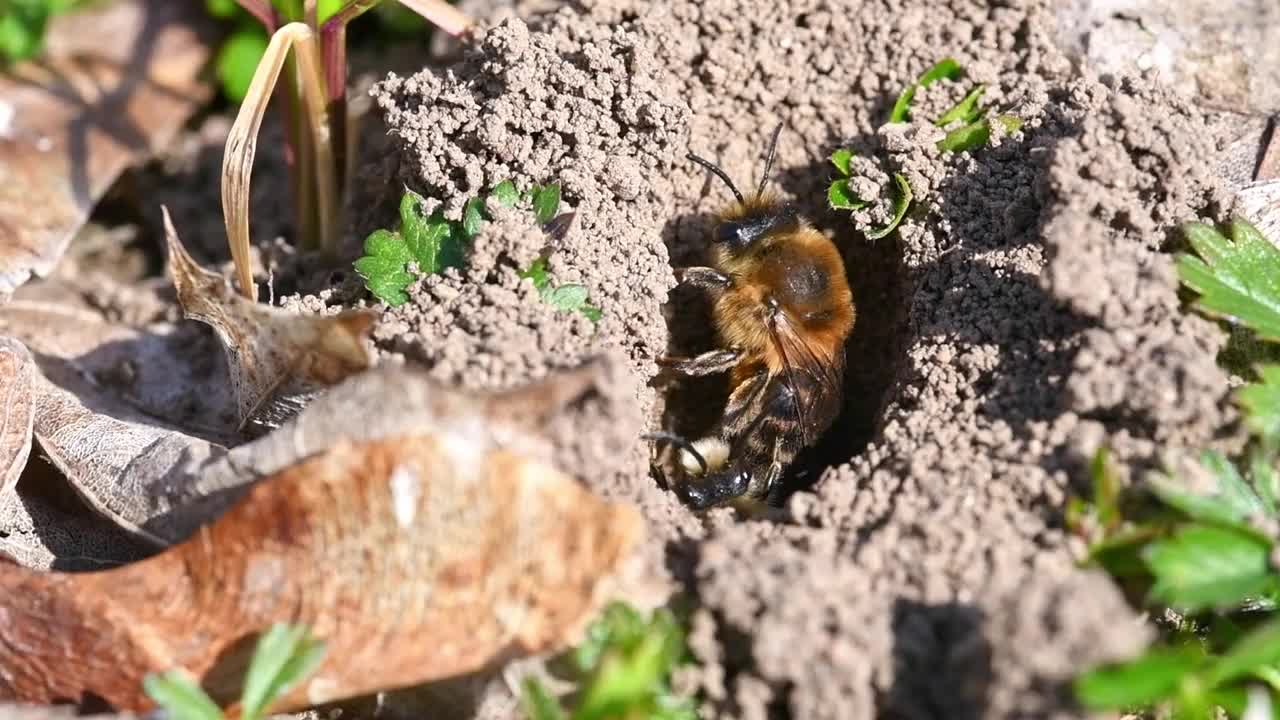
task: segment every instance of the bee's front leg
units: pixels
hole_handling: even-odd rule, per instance
[[[691,285],[699,288],[713,290],[722,290],[728,288],[732,283],[731,276],[709,267],[687,267],[685,268],[677,268],[673,271],[678,283]]]
[[[731,349],[709,351],[693,357],[663,357],[656,360],[660,366],[685,375],[694,376],[705,376],[729,371],[740,361],[742,354],[741,350]]]

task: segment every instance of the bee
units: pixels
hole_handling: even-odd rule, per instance
[[[765,166],[755,195],[745,198],[720,166],[689,152],[687,159],[707,169],[728,186],[736,201],[718,214],[710,249],[709,266],[676,269],[677,282],[710,292],[719,347],[691,358],[662,357],[660,365],[688,377],[727,373],[730,392],[725,408],[706,436],[692,442],[668,432],[653,433],[648,438],[672,443],[679,449],[678,462],[687,478],[681,489],[685,504],[699,510],[741,498],[764,499],[777,490],[784,472],[800,450],[809,446],[832,424],[841,409],[846,340],[854,326],[855,310],[841,255],[832,241],[799,216],[796,209],[766,190],[782,125],[773,131]]]

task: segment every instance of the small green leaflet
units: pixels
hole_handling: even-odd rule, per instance
[[[249,719],[262,717],[263,712],[319,666],[325,651],[324,645],[311,636],[309,628],[275,623],[259,638],[246,675],[241,702],[242,717]]]
[[[842,176],[848,177],[851,171],[850,166],[854,153],[851,149],[845,148],[841,148],[832,153],[830,160]]]
[[[501,204],[508,207],[514,207],[519,200],[519,193],[511,180],[505,180],[497,184],[491,192],[490,196],[497,200]]]
[[[1149,481],[1152,492],[1166,504],[1182,512],[1194,520],[1226,525],[1236,525],[1247,530],[1247,521],[1251,516],[1275,513],[1269,498],[1262,497],[1240,474],[1239,470],[1223,455],[1216,451],[1205,451],[1200,455],[1199,464],[1213,476],[1217,486],[1213,495],[1191,491],[1183,484],[1159,475],[1153,476]]]
[[[365,255],[356,261],[355,270],[366,281],[366,287],[377,297],[393,307],[409,300],[405,290],[415,278],[407,271],[408,262],[415,262],[421,274],[438,273],[449,267],[462,267],[464,260],[465,239],[439,210],[428,217],[423,214],[424,198],[415,192],[407,190],[400,203],[401,228],[397,231],[377,230],[366,239],[364,249]]]
[[[536,220],[539,225],[545,224],[554,218],[559,213],[560,199],[560,185],[535,186],[532,192],[532,202]]]
[[[1082,674],[1074,683],[1075,694],[1083,706],[1095,710],[1132,708],[1152,704],[1167,697],[1176,690],[1183,677],[1204,665],[1205,659],[1203,652],[1193,648],[1152,650],[1134,661],[1100,667]]]
[[[1192,611],[1220,607],[1231,607],[1269,588],[1274,583],[1268,572],[1269,542],[1246,530],[1203,524],[1194,524],[1181,528],[1173,537],[1152,542],[1142,553],[1155,581],[1151,589],[1151,598],[1171,607]]]
[[[847,148],[839,148],[831,156],[831,162],[842,176],[831,183],[828,190],[828,203],[832,209],[854,210],[865,207],[868,203],[860,198],[853,191],[848,180],[851,170],[851,162],[855,152]]]
[[[147,675],[143,682],[144,691],[152,700],[165,709],[172,720],[222,720],[223,714],[221,710],[197,683],[184,673],[179,671],[170,671],[164,673]]]
[[[953,122],[961,122],[967,124],[977,121],[985,114],[986,110],[978,107],[981,97],[985,91],[985,85],[978,84],[968,93],[966,97],[934,121],[937,126],[944,127]]]
[[[1180,255],[1176,264],[1182,283],[1201,294],[1197,307],[1205,313],[1252,328],[1263,340],[1280,341],[1280,251],[1244,219],[1235,219],[1230,226],[1230,240],[1214,227],[1200,223],[1190,223],[1183,227],[1184,234],[1196,253]]]
[[[569,716],[564,710],[557,699],[551,695],[537,678],[531,676],[525,678],[522,685],[521,702],[528,720],[569,720]]]
[[[944,58],[928,69],[913,83],[904,88],[898,97],[891,112],[888,122],[893,123],[907,121],[912,101],[918,88],[925,87],[941,79],[955,80],[963,76],[963,70],[958,62],[951,58]]]
[[[560,310],[572,312],[579,312],[594,322],[598,322],[602,317],[601,309],[588,302],[588,291],[586,287],[576,284],[567,284],[552,288],[546,258],[539,258],[527,269],[519,273],[520,277],[531,279],[535,287],[544,301]]]
[[[892,233],[902,221],[913,199],[912,191],[909,183],[903,175],[896,172],[893,176],[897,186],[897,191],[894,201],[894,215],[886,225],[881,228],[872,230],[866,234],[867,238],[873,240],[882,238]]]

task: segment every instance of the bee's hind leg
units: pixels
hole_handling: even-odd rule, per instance
[[[657,362],[661,367],[668,368],[684,375],[697,376],[704,376],[728,371],[738,364],[742,356],[741,351],[734,349],[712,350],[693,357],[684,358],[670,357],[659,358]]]
[[[694,267],[677,268],[673,271],[679,284],[686,284],[705,289],[726,289],[733,283],[730,276],[711,267]]]

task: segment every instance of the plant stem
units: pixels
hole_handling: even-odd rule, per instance
[[[346,27],[351,21],[378,5],[381,0],[351,0],[326,20],[320,30],[320,44],[327,98],[327,109],[334,138],[333,144],[337,182],[340,192],[345,191],[348,166],[347,148],[349,144],[347,98]]]

